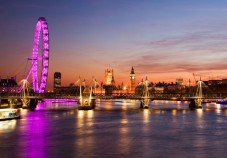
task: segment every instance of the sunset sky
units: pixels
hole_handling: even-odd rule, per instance
[[[200,74],[203,80],[213,79],[222,79],[227,78],[227,0],[67,0],[63,1],[51,0],[40,0],[36,1],[26,0],[9,0],[1,2],[0,8],[0,74],[1,78],[11,77],[17,75],[17,81],[22,79],[29,69],[30,63],[27,58],[32,56],[32,49],[35,26],[39,17],[45,17],[48,23],[50,36],[50,54],[48,84],[48,88],[53,88],[53,73],[57,71],[61,72],[63,85],[67,85],[76,81],[80,75],[90,81],[93,75],[99,82],[104,81],[104,73],[105,69],[110,67],[114,69],[115,80],[119,85],[122,81],[126,84],[129,83],[129,75],[132,65],[135,70],[137,82],[146,77],[153,82],[161,81],[170,82],[175,82],[176,78],[183,78],[185,82],[189,79],[194,80],[192,73],[195,73],[197,78]]]

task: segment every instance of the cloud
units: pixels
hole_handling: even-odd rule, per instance
[[[145,41],[137,41],[132,44],[139,46],[141,49],[136,52],[134,56],[126,59],[118,60],[118,69],[123,73],[128,72],[131,64],[137,69],[138,73],[145,74],[178,73],[182,73],[187,72],[191,73],[196,72],[210,72],[217,71],[215,72],[226,70],[227,66],[226,59],[227,61],[227,45],[226,47],[227,39],[227,33],[222,32],[218,31],[202,31],[190,33],[186,33],[181,35],[162,39],[157,40]]]
[[[149,47],[153,49],[163,49],[180,47],[183,48],[188,48],[190,49],[195,48],[202,47],[205,49],[206,49],[208,45],[210,49],[213,44],[219,44],[219,46],[225,46],[224,43],[225,42],[227,41],[227,34],[210,31],[202,31],[204,32],[200,32],[186,33],[180,36],[168,37],[164,39],[157,40],[153,40],[148,42],[138,42],[135,44],[143,45],[147,47]],[[218,47],[213,47],[213,49],[216,48]]]

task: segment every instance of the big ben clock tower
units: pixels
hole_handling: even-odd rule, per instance
[[[133,66],[132,66],[130,74],[130,92],[136,93],[135,92],[135,74]]]

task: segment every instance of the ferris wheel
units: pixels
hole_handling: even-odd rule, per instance
[[[26,81],[32,72],[32,84],[34,92],[39,93],[44,93],[46,86],[48,73],[49,63],[49,35],[48,26],[45,18],[44,17],[40,17],[37,22],[34,35],[33,47],[32,54],[32,58],[29,60],[32,60],[32,65],[27,75],[26,79]],[[40,37],[42,34],[42,50],[40,50],[41,53],[42,51],[42,56],[39,56],[39,50]],[[41,59],[42,63],[41,70],[38,63]],[[41,71],[41,75],[39,78],[38,73],[40,71]],[[40,77],[40,82],[39,80]]]
[[[39,17],[38,22],[37,21],[35,30],[33,43],[32,58],[29,58],[29,60],[32,60],[32,64],[28,73],[25,79],[27,81],[31,73],[32,73],[32,85],[34,92],[39,93],[44,93],[45,91],[47,80],[49,64],[49,35],[48,26],[45,18],[43,17]],[[39,56],[39,50],[40,44],[39,46],[40,41],[40,37],[42,34],[42,50],[40,50],[41,53],[42,51],[42,56]],[[25,85],[23,84],[22,84],[19,90],[21,92]],[[39,61],[41,60],[42,62],[42,66],[40,66],[42,68],[39,68]],[[41,75],[39,78],[38,74],[41,70]],[[40,78],[40,82],[39,80]]]

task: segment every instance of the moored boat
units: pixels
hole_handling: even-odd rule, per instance
[[[0,109],[0,121],[3,120],[17,119],[20,118],[20,109],[6,108],[4,109]]]
[[[227,104],[227,99],[219,99],[215,102],[218,104]]]

